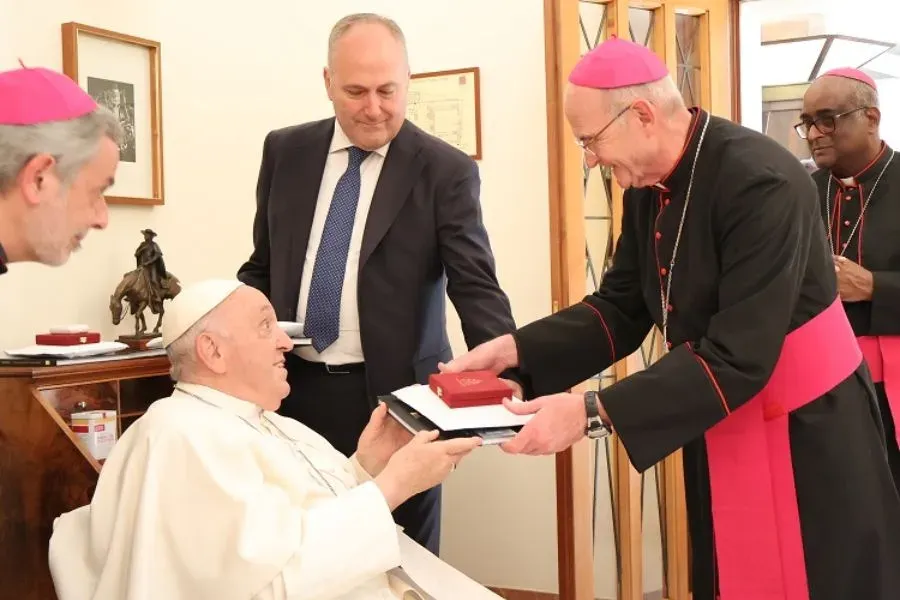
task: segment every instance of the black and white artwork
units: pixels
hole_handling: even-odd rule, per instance
[[[97,103],[109,109],[118,119],[124,131],[124,135],[120,148],[120,162],[136,163],[135,112],[135,93],[133,84],[88,76],[87,81],[87,90],[90,96],[94,98]]]

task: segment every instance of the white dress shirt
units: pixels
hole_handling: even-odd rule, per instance
[[[311,346],[302,346],[294,350],[296,354],[307,360],[335,365],[364,362],[359,330],[359,321],[357,299],[357,277],[362,239],[374,192],[390,143],[388,143],[372,152],[360,165],[361,182],[360,195],[350,242],[341,297],[339,324],[339,335],[336,341],[320,354]],[[323,173],[306,251],[297,310],[297,321],[305,322],[310,287],[317,254],[326,220],[338,180],[348,167],[348,148],[353,145],[336,120],[335,128]]]

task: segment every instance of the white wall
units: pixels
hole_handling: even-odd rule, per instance
[[[328,30],[342,14],[359,11],[381,11],[397,20],[406,33],[414,72],[478,65],[481,69],[484,215],[497,258],[501,283],[511,298],[517,322],[525,323],[550,312],[548,211],[543,10],[539,0],[457,0],[449,4],[408,0],[301,2],[289,0],[258,0],[225,9],[222,2],[165,0],[130,2],[103,0],[50,0],[34,5],[13,0],[0,0],[0,70],[16,66],[19,57],[27,64],[61,68],[60,23],[74,21],[161,41],[166,206],[153,208],[112,207],[110,228],[90,234],[83,250],[61,269],[15,264],[0,281],[0,348],[32,343],[34,334],[58,323],[85,322],[109,337],[129,331],[130,323],[113,331],[107,301],[121,275],[134,267],[133,254],[145,226],[155,229],[169,270],[186,282],[205,277],[231,276],[250,253],[255,184],[262,140],[269,129],[332,114],[320,81]],[[553,459],[515,458],[484,448],[462,465],[446,485],[444,557],[486,584],[553,591],[557,590]],[[457,352],[463,349],[457,318],[451,315],[449,324]]]

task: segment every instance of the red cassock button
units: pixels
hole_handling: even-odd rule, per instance
[[[664,268],[660,268],[660,273],[663,277],[664,276],[667,274],[667,269],[663,267]]]
[[[670,204],[670,199],[666,198],[665,200],[664,198],[664,205],[667,206]]]
[[[667,311],[671,313],[672,312],[674,311],[674,307],[670,304],[668,305],[667,306]]]
[[[846,195],[844,198],[845,202],[846,201],[852,200],[852,196],[850,195]]]
[[[671,349],[672,347],[672,343],[670,342],[666,342],[667,349]]]
[[[844,226],[850,226],[850,222],[849,220],[845,220],[844,222]]]
[[[662,236],[662,234],[661,233],[657,231],[655,234],[655,236],[656,240],[660,240]]]

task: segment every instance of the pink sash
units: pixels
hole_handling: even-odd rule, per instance
[[[719,576],[720,600],[808,600],[808,587],[791,455],[788,414],[823,395],[852,374],[862,361],[862,355],[840,300],[836,299],[826,310],[786,336],[781,353],[769,381],[763,390],[706,433],[710,475],[715,548]]]
[[[898,444],[900,444],[900,336],[864,336],[857,339],[872,375],[873,381],[878,383],[883,381],[888,402],[895,426],[895,432]]]

